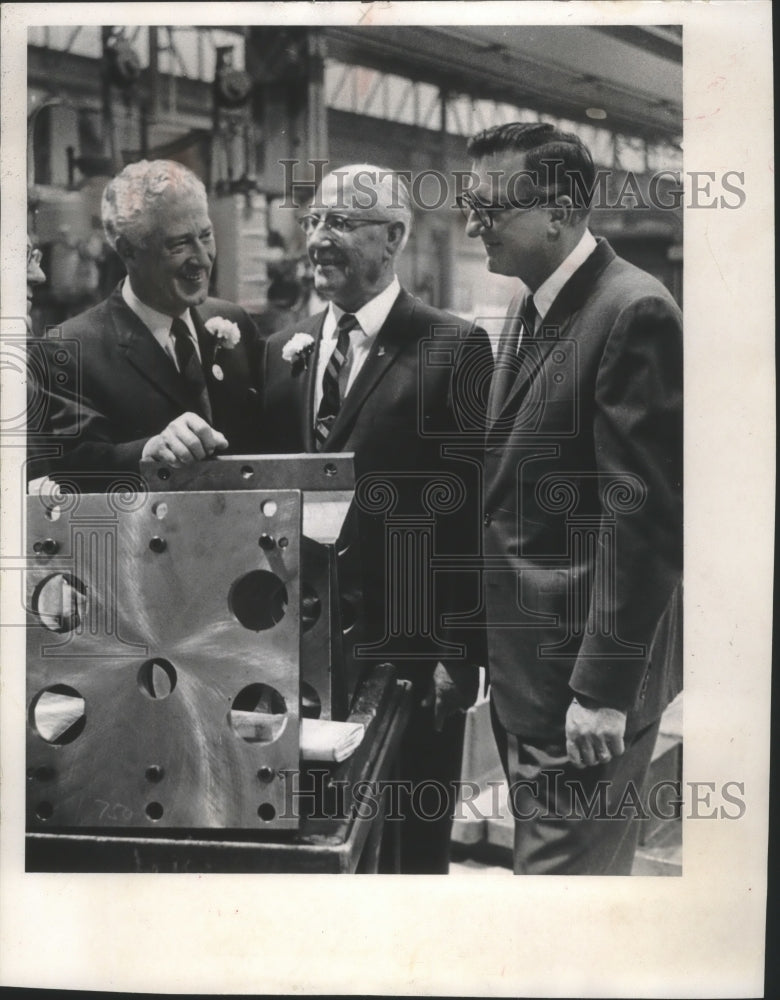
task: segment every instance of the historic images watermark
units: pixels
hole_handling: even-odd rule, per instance
[[[503,197],[516,208],[527,209],[555,204],[556,193],[568,188],[576,204],[587,205],[594,210],[620,210],[739,209],[745,204],[745,171],[684,171],[665,169],[650,174],[607,168],[597,168],[591,181],[574,171],[563,172],[563,160],[542,160],[540,169],[521,169],[510,174],[500,170],[487,170],[491,188],[485,204],[499,201],[498,190],[502,187]],[[329,170],[329,161],[322,159],[301,160],[285,159],[279,161],[283,171],[285,192],[299,190],[301,186],[318,189],[326,173],[337,180],[336,206],[346,211],[367,211],[378,205],[377,185],[389,179],[392,192],[391,208],[399,208],[410,199],[414,209],[428,211],[459,208],[459,199],[475,190],[480,182],[479,176],[472,170],[441,171],[434,168],[419,170],[377,170],[369,166],[350,175],[350,184],[346,184],[346,173],[337,169]],[[323,208],[315,195],[303,202],[290,195],[278,204],[282,209]]]
[[[610,822],[631,820],[650,821],[717,819],[741,820],[747,812],[744,781],[732,780],[723,782],[664,779],[642,789],[632,782],[622,785],[619,799],[611,795],[611,783],[606,778],[591,784],[572,778],[563,780],[564,771],[553,769],[541,773],[538,779],[509,783],[499,779],[482,782],[459,780],[445,784],[431,779],[416,783],[401,779],[348,781],[333,779],[328,769],[311,769],[305,772],[291,770],[277,772],[285,787],[285,807],[291,816],[305,814],[318,819],[374,819],[382,815],[387,821],[401,821],[409,816],[433,823],[447,815],[453,791],[456,803],[455,820],[499,820],[512,816],[519,820],[589,820]],[[539,802],[540,784],[545,786],[544,802],[556,802],[557,810],[535,804],[531,810],[523,808],[524,792],[531,792],[534,801]]]

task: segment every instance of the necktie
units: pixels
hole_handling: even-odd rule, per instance
[[[353,314],[345,313],[338,321],[336,346],[332,353],[324,372],[322,386],[323,392],[315,423],[315,436],[318,450],[322,450],[337,415],[346,392],[346,387],[352,358],[350,332],[360,325]]]
[[[210,423],[212,418],[210,403],[204,373],[187,324],[179,317],[173,319],[170,332],[174,340],[174,347],[180,375],[187,385],[189,391],[194,403],[194,408]]]
[[[534,338],[536,310],[532,294],[528,294],[523,302],[518,314],[509,322],[499,344],[489,398],[489,423],[494,423],[498,418],[521,369],[521,360],[518,356],[518,349],[522,340]]]

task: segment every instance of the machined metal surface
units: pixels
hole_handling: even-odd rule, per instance
[[[163,463],[146,461],[141,464],[141,473],[148,483],[150,490],[252,490],[268,488],[308,491],[336,491],[353,490],[355,483],[352,453],[317,453],[319,454],[217,456],[205,461],[192,463],[176,468]]]
[[[353,653],[362,607],[359,551],[339,552],[337,543],[353,496],[354,470],[352,453],[319,454],[223,456],[177,468],[154,462],[142,463],[142,474],[152,490],[164,484],[166,490],[209,490],[223,492],[258,490],[265,484],[278,488],[303,490],[303,540],[301,550],[302,633],[301,650],[302,712],[312,717],[343,720],[360,675]]]
[[[255,829],[296,827],[295,803],[286,795],[285,776],[299,767],[299,722],[301,495],[294,490],[218,493],[192,492],[71,496],[59,506],[36,496],[28,499],[29,538],[27,683],[28,737],[28,828]]]

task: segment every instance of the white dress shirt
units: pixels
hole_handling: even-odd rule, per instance
[[[123,283],[122,294],[124,301],[146,326],[171,359],[178,370],[179,368],[175,350],[175,341],[171,334],[171,325],[174,317],[159,312],[141,301],[135,294],[131,287],[129,279],[126,278]],[[189,308],[180,317],[188,327],[198,358],[200,359],[199,344]]]
[[[354,313],[359,326],[351,331],[350,340],[353,357],[346,388],[347,393],[365,362],[375,339],[386,320],[393,305],[401,290],[399,280],[395,276],[390,285]],[[346,312],[331,301],[324,322],[318,355],[315,387],[314,414],[318,412],[323,393],[322,383],[325,370],[336,345],[338,320]]]
[[[556,298],[568,280],[590,256],[596,248],[597,242],[590,230],[586,229],[577,245],[559,266],[539,287],[533,295],[537,315],[535,330],[539,328]]]

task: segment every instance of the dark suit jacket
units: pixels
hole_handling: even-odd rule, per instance
[[[602,239],[593,254],[567,282],[545,317],[542,334],[526,345],[522,364],[502,411],[486,436],[484,496],[485,609],[488,623],[489,672],[498,718],[508,731],[562,746],[566,711],[574,692],[628,712],[628,733],[654,721],[681,687],[682,449],[682,331],[680,311],[665,288],[651,276],[619,258]]]
[[[367,642],[381,638],[387,604],[386,516],[425,515],[424,487],[443,473],[455,476],[464,488],[464,501],[456,512],[434,515],[436,554],[479,551],[479,478],[474,466],[447,458],[441,453],[445,442],[452,446],[464,433],[481,434],[486,392],[480,397],[479,386],[488,386],[493,360],[486,335],[453,315],[431,308],[402,290],[396,300],[336,418],[323,451],[354,452],[356,480],[379,473],[398,494],[394,510],[356,515],[357,505],[353,503],[343,534],[347,540],[359,539]],[[266,451],[289,453],[316,451],[313,430],[317,348],[305,367],[282,360],[282,349],[293,333],[293,328],[270,336],[265,345],[264,380],[264,426]],[[441,598],[435,612],[456,611],[455,604],[470,599],[455,594],[454,573],[436,586]],[[299,324],[294,330],[309,333],[319,346],[325,311]],[[481,374],[473,379],[470,390],[458,392],[459,372],[467,369]],[[479,604],[476,573],[472,606]],[[427,354],[436,337],[441,349]]]
[[[52,401],[51,426],[66,450],[51,471],[73,473],[110,473],[137,471],[145,441],[162,431],[175,418],[194,407],[186,387],[172,361],[147,328],[124,302],[119,285],[107,300],[62,325],[61,338],[47,346],[52,355],[63,347],[69,358],[63,367],[63,382],[72,388]],[[191,310],[197,334],[212,412],[212,425],[226,436],[231,453],[256,453],[259,449],[259,344],[255,328],[245,311],[227,301],[209,298],[202,306]],[[217,315],[238,323],[242,338],[235,348],[220,347],[216,359],[225,376],[221,381],[213,376],[216,340],[205,328],[205,321]]]

